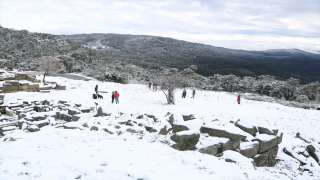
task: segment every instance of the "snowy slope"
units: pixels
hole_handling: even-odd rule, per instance
[[[20,130],[16,130],[0,139],[0,179],[274,179],[278,178],[285,179],[320,179],[320,168],[312,173],[298,171],[299,163],[282,152],[283,147],[290,147],[306,144],[301,139],[295,138],[297,132],[312,137],[320,139],[319,133],[320,123],[320,111],[294,108],[266,102],[259,102],[242,99],[240,106],[236,103],[237,95],[223,92],[196,91],[195,99],[191,99],[191,90],[187,90],[187,99],[181,99],[182,90],[178,90],[176,94],[176,105],[167,105],[164,94],[160,91],[152,91],[145,85],[130,84],[126,85],[105,82],[72,80],[59,77],[46,77],[47,81],[55,81],[62,85],[67,85],[67,91],[53,91],[49,93],[25,92],[9,93],[5,94],[5,104],[25,101],[46,100],[64,100],[82,104],[87,107],[95,107],[94,101],[98,103],[105,111],[114,115],[119,113],[132,114],[150,114],[163,118],[168,112],[185,115],[193,114],[197,119],[207,122],[217,119],[223,124],[240,119],[255,125],[259,125],[277,129],[285,134],[277,155],[280,160],[275,167],[259,167],[255,170],[252,166],[247,166],[244,159],[241,164],[227,163],[223,159],[194,151],[178,151],[165,144],[169,141],[169,137],[150,133],[137,135],[126,132],[120,135],[116,133],[110,134],[103,131],[91,131],[87,128],[83,130],[71,130],[56,128],[52,126],[43,127],[39,132],[32,133]],[[93,100],[92,96],[96,84],[99,84],[99,91],[106,91],[109,93],[101,93],[105,99]],[[120,104],[111,104],[111,91],[118,91],[120,95]],[[116,122],[116,115],[107,121],[111,124]],[[13,137],[17,141],[8,141],[7,137]],[[232,152],[227,152],[227,156],[233,156]]]

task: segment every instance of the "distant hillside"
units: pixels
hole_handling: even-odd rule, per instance
[[[79,34],[77,35],[61,35],[60,38],[67,39],[76,44],[107,52],[120,59],[126,59],[133,63],[147,67],[156,68],[162,66],[174,67],[179,69],[183,69],[192,65],[197,65],[198,68],[197,73],[206,76],[211,76],[214,74],[233,74],[239,76],[251,76],[256,77],[260,75],[270,75],[275,76],[280,79],[286,79],[292,77],[299,78],[302,83],[306,83],[320,80],[320,55],[294,49],[290,50],[248,51],[230,49],[177,40],[170,38],[140,35],[99,34]]]
[[[37,64],[34,60],[43,56],[54,56],[59,58],[64,65],[60,72],[89,72],[96,75],[103,75],[107,67],[112,69],[111,66],[117,64],[134,64],[146,70],[154,69],[158,70],[164,67],[174,67],[181,70],[196,64],[198,68],[197,73],[204,76],[212,76],[215,74],[227,75],[232,74],[243,77],[248,76],[256,77],[260,75],[269,75],[274,76],[281,80],[287,79],[291,77],[300,79],[302,84],[320,80],[320,59],[318,54],[314,54],[295,49],[285,50],[252,51],[236,50],[177,40],[170,38],[140,35],[98,34],[60,35],[62,36],[40,33],[32,33],[25,30],[16,30],[0,27],[0,60],[9,61],[14,61],[15,65],[21,70],[36,70]]]

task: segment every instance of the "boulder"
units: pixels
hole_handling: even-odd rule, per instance
[[[157,130],[152,127],[146,126],[145,125],[145,129],[149,132],[157,132]]]
[[[173,133],[175,133],[183,131],[189,130],[189,128],[183,125],[174,124],[173,127]]]
[[[239,150],[240,154],[241,154],[246,157],[251,158],[258,154],[259,148],[259,142],[255,141],[253,142],[244,142],[240,143],[240,152]]]
[[[218,149],[218,153],[222,153],[223,151],[230,150],[234,150],[240,147],[240,139],[229,139],[229,140],[225,142],[221,142],[220,145],[222,146]]]
[[[44,106],[42,105],[37,105],[35,106],[34,107],[34,111],[39,112],[44,112]]]
[[[319,163],[319,159],[315,153],[315,147],[312,145],[308,145],[306,148],[307,152],[309,153],[312,158],[313,156],[313,160],[314,158],[316,162]]]
[[[261,134],[276,135],[277,135],[278,131],[278,129],[272,129],[259,126],[258,127],[258,132]]]
[[[63,120],[68,121],[66,122],[71,122],[72,120],[72,116],[68,114],[64,114]]]
[[[174,117],[172,113],[169,117],[168,121],[171,125],[172,127],[174,124]]]
[[[195,145],[198,143],[200,136],[200,134],[198,133],[185,134],[185,133],[178,133],[171,136],[171,140],[172,140],[177,143],[172,146],[173,148],[181,151],[190,150],[194,150],[196,149]]]
[[[32,126],[27,127],[27,130],[31,132],[36,132],[40,130],[40,128],[39,127],[35,125],[30,125]]]
[[[19,113],[18,115],[18,119],[21,119],[27,116],[26,115],[25,113]]]
[[[273,167],[276,163],[276,158],[275,160],[279,146],[277,145],[272,148],[268,150],[261,154],[259,154],[253,157],[254,163],[255,161],[256,166],[261,167]]]
[[[103,111],[101,107],[99,107],[97,111],[97,115],[95,116],[99,117],[104,116],[104,115]]]
[[[68,109],[68,114],[71,115],[79,114],[79,112],[75,109]]]
[[[77,115],[73,115],[71,120],[74,121],[78,121],[80,118],[79,114],[77,117]]]
[[[209,127],[203,126],[200,128],[200,132],[203,133],[208,133],[210,136],[223,137],[236,140],[245,140],[246,138],[246,136],[242,134],[234,133],[231,128],[229,131],[229,129],[222,127]]]
[[[39,115],[37,116],[32,116],[32,121],[36,121],[45,120],[46,119],[46,115]]]
[[[278,140],[279,141],[277,136],[264,134],[259,134],[255,137],[258,138],[255,140],[259,142],[259,153],[263,153],[268,150],[274,147],[278,144]]]
[[[89,108],[83,108],[79,110],[83,113],[88,113],[92,110]]]
[[[168,135],[166,134],[170,131],[168,129],[167,131],[167,126],[164,126],[164,127],[160,129],[159,134],[162,135]]]
[[[36,122],[37,126],[40,128],[41,128],[45,126],[49,125],[49,121],[47,120],[44,120]]]
[[[98,131],[100,129],[98,127],[94,126],[93,125],[90,129],[90,131]]]
[[[199,149],[199,152],[211,155],[216,156],[218,152],[218,149],[221,148],[221,144],[216,144],[203,148]]]
[[[249,123],[244,121],[238,120],[237,122],[236,120],[235,126],[239,127],[240,129],[254,136],[255,136],[255,135],[257,132],[257,128]]]
[[[191,120],[196,119],[193,114],[189,115],[182,115],[184,121],[188,121]]]

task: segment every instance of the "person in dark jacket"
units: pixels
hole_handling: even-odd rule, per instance
[[[117,105],[119,102],[119,96],[120,96],[118,92],[116,91],[115,90],[114,97]]]
[[[190,98],[194,98],[195,94],[195,89],[193,89],[192,93],[192,97]]]
[[[111,98],[112,96],[112,104],[114,101],[114,94],[115,92],[113,90],[112,94]]]
[[[98,94],[98,85],[96,85],[94,89],[95,89],[96,94]]]
[[[239,93],[237,99],[238,104],[240,104],[240,100],[241,98]]]
[[[185,89],[184,89],[182,94],[182,98],[185,98],[186,97],[186,93],[187,93]]]

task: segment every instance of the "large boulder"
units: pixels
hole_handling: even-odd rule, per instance
[[[259,142],[255,141],[253,142],[244,142],[240,143],[240,152],[239,150],[240,154],[241,154],[246,157],[251,158],[258,154],[259,148]]]
[[[251,124],[247,122],[239,120],[235,123],[235,126],[239,127],[240,129],[254,136],[255,136],[255,135],[257,132],[257,128]]]
[[[104,116],[104,115],[103,111],[101,107],[99,107],[97,111],[97,115],[95,116],[99,117]]]
[[[203,126],[200,128],[200,132],[203,133],[208,133],[210,136],[223,137],[235,140],[245,140],[246,138],[245,134],[239,131],[241,131],[240,129],[236,129],[236,127],[232,128],[234,127],[216,126]]]
[[[276,163],[276,158],[275,160],[279,146],[277,145],[272,148],[268,150],[261,154],[259,154],[253,157],[254,163],[255,161],[256,166],[261,167],[273,167]]]
[[[255,140],[259,142],[259,153],[263,153],[268,150],[276,146],[277,145],[278,145],[279,140],[277,136],[264,134],[259,134],[255,137],[258,138]]]
[[[167,131],[167,126],[164,126],[164,127],[160,129],[159,134],[162,135],[167,135],[169,131],[168,129]]]
[[[149,132],[157,132],[157,130],[152,127],[146,126],[145,125],[145,129]]]
[[[199,133],[191,132],[182,132],[175,134],[172,137],[171,135],[171,140],[172,140],[177,143],[172,146],[173,148],[181,151],[190,150],[194,150],[196,149],[195,145],[198,143],[200,136],[200,134]]]

